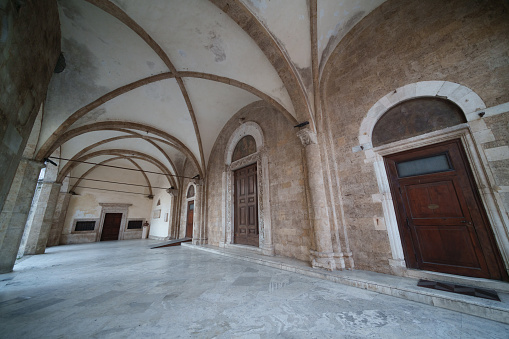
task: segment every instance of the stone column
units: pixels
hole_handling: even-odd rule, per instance
[[[230,216],[228,216],[229,209],[228,206],[229,201],[228,197],[229,191],[228,183],[229,185],[228,177],[228,173],[229,169],[227,168],[223,171],[222,176],[222,209],[221,214],[222,218],[221,225],[221,235],[219,245],[219,247],[224,248],[228,242],[227,237],[228,221]]]
[[[201,191],[202,197],[202,202],[200,208],[200,245],[206,245],[208,242],[208,236],[206,230],[207,207],[207,202],[206,198],[207,194],[207,188],[205,184],[205,180],[202,180],[202,187]]]
[[[46,247],[56,246],[60,244],[60,239],[65,221],[67,211],[72,194],[65,192],[60,192],[57,201],[51,229]]]
[[[193,238],[192,243],[195,245],[201,245],[203,240],[201,232],[202,232],[201,226],[202,222],[202,214],[203,208],[202,210],[203,200],[203,180],[197,180],[196,183],[195,202],[194,206],[193,219]]]
[[[315,250],[310,251],[312,266],[324,268],[330,270],[336,269],[333,249],[332,244],[330,222],[328,212],[320,151],[316,134],[308,128],[299,131],[296,135],[300,138],[305,150],[305,155],[304,159],[306,164],[308,190],[310,194],[310,209],[309,213],[310,221],[314,230],[315,242]]]
[[[172,204],[172,223],[170,236],[174,239],[179,239],[180,237],[180,229],[182,201],[182,193],[179,189],[176,193],[172,193],[173,197]]]
[[[59,193],[60,191],[61,183],[49,182],[43,182],[41,188],[39,199],[35,207],[34,216],[32,223],[27,225],[27,229],[25,231],[27,239],[24,251],[24,255],[39,254],[44,254],[48,240]]]
[[[273,256],[275,252],[272,239],[271,214],[270,190],[269,177],[269,165],[267,151],[264,150],[261,154],[261,158],[259,162],[261,162],[261,167],[259,163],[258,165],[261,169],[261,175],[258,180],[261,188],[260,193],[262,193],[260,199],[261,199],[260,204],[262,215],[260,216],[260,220],[263,220],[263,236],[262,253],[266,255]]]
[[[43,163],[33,161],[23,158],[20,162],[10,189],[0,214],[0,273],[6,273],[12,271],[17,255],[19,246],[22,238],[25,226],[31,206],[40,171],[44,167]]]
[[[176,194],[171,192],[169,193],[170,197],[170,203],[171,207],[170,210],[171,216],[169,221],[168,238],[169,239],[178,239],[178,234],[176,237],[177,216],[178,212],[177,203],[178,196],[180,192]]]

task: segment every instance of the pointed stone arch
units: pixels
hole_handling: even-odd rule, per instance
[[[60,172],[55,182],[62,182],[67,175],[72,169],[76,167],[82,162],[95,157],[103,155],[110,155],[128,158],[138,159],[147,161],[159,168],[166,177],[170,185],[176,186],[175,181],[170,171],[161,162],[154,158],[145,154],[138,152],[126,150],[116,149],[112,149],[106,150],[99,151],[84,155],[79,158],[74,158],[65,165]]]
[[[117,121],[106,121],[90,124],[70,130],[63,134],[50,146],[46,148],[46,153],[44,153],[42,147],[39,151],[36,159],[41,160],[46,157],[47,157],[57,148],[67,141],[75,137],[91,131],[111,130],[128,129],[132,129],[149,133],[151,133],[161,138],[185,155],[194,163],[199,172],[200,176],[203,176],[203,170],[198,161],[194,155],[187,146],[184,145],[180,140],[169,134],[156,128],[149,126],[137,123]]]

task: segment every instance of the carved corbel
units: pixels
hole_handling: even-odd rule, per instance
[[[298,136],[303,146],[305,147],[312,144],[317,144],[317,136],[315,132],[308,128],[304,128],[306,129],[299,130],[297,133],[297,137]]]

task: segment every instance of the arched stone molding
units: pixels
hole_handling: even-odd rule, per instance
[[[193,212],[193,239],[195,238],[195,234],[198,235],[199,231],[198,233],[199,226],[197,222],[197,217],[198,217],[196,213],[198,209],[197,208],[197,199],[196,201],[198,189],[196,183],[192,182],[189,182],[184,192],[183,192],[186,204],[184,205],[186,206],[185,221],[184,219],[185,231],[187,228],[187,221],[188,215],[187,210],[188,202],[191,201],[195,201],[195,208]],[[187,195],[189,191],[190,187],[194,187],[194,194],[193,196],[188,198]],[[185,233],[184,231],[184,235],[185,237]]]
[[[127,129],[132,129],[152,134],[163,139],[159,141],[163,141],[177,149],[192,161],[193,161],[201,176],[203,176],[203,170],[195,156],[180,140],[169,134],[161,130],[142,124],[130,122],[114,121],[104,121],[90,124],[69,130],[58,137],[52,145],[44,146],[37,152],[36,160],[42,160],[50,155],[53,151],[69,140],[80,135],[90,132],[97,131]],[[50,149],[51,153],[45,153],[44,150],[47,150]]]
[[[257,250],[266,255],[274,255],[274,247],[272,241],[271,219],[270,202],[268,156],[261,127],[256,122],[245,122],[236,129],[232,134],[227,144],[225,155],[225,169],[223,173],[222,188],[223,211],[220,247],[239,246],[248,249]],[[237,245],[233,244],[234,207],[234,187],[233,172],[238,169],[255,163],[257,164],[258,196],[258,216],[259,238],[259,248],[247,246]],[[233,152],[238,142],[247,135],[251,135],[255,140],[256,144],[256,152],[236,161],[232,162],[232,158]]]
[[[109,101],[119,96],[146,85],[164,80],[175,78],[175,74],[168,72],[147,77],[123,86],[105,94],[94,101],[82,107],[69,116],[52,134],[44,143],[38,151],[35,159],[41,159],[51,153],[54,149],[61,145],[60,139],[77,120]],[[207,80],[225,84],[242,89],[249,92],[272,105],[276,109],[282,113],[293,125],[297,124],[296,118],[282,105],[276,100],[269,95],[254,87],[237,80],[213,74],[200,72],[182,71],[177,74],[182,78],[194,78]]]
[[[295,115],[298,121],[304,121],[309,120],[314,126],[314,116],[311,102],[307,94],[306,87],[299,74],[299,72],[291,60],[283,45],[276,39],[272,35],[262,22],[240,1],[210,0],[213,3],[238,24],[253,40],[263,52],[274,67],[286,88],[290,97],[295,110]]]
[[[251,135],[255,140],[258,153],[264,145],[263,133],[260,126],[254,122],[246,122],[236,129],[232,135],[231,135],[227,145],[227,149],[225,155],[225,165],[231,165],[232,161],[232,157],[235,147],[240,140],[247,135]]]
[[[372,148],[371,141],[373,129],[377,121],[392,107],[404,101],[415,98],[422,97],[439,97],[450,100],[459,106],[465,114],[467,121],[479,119],[476,112],[485,109],[486,107],[482,99],[474,92],[470,89],[466,87],[456,83],[445,81],[424,81],[406,85],[397,89],[381,98],[372,106],[363,120],[361,126],[359,133],[359,142],[365,151]]]
[[[108,155],[117,156],[134,159],[139,159],[151,163],[157,167],[162,171],[166,177],[170,185],[177,186],[171,172],[166,166],[156,159],[150,156],[136,151],[132,151],[119,149],[111,149],[109,150],[103,150],[90,153],[79,158],[73,158],[61,169],[59,174],[56,180],[58,182],[62,182],[72,169],[80,165],[80,163],[89,159],[103,155]]]
[[[487,107],[481,98],[469,88],[456,83],[445,81],[423,81],[403,86],[384,96],[373,105],[361,123],[358,139],[360,145],[352,148],[353,152],[363,151],[365,155],[365,163],[373,163],[379,189],[379,193],[372,195],[373,201],[382,203],[384,216],[383,223],[387,229],[393,258],[389,262],[395,274],[408,275],[401,240],[387,174],[385,168],[383,156],[399,152],[454,139],[461,139],[483,203],[486,211],[507,271],[509,260],[509,219],[504,213],[504,206],[495,186],[495,181],[492,174],[485,154],[481,145],[481,135],[472,132],[472,125],[482,118],[477,114]],[[404,101],[421,97],[439,97],[449,100],[459,106],[465,115],[467,123],[428,133],[373,148],[372,143],[372,134],[376,123],[390,108]]]
[[[76,153],[72,158],[78,158],[87,153],[95,148],[105,144],[111,142],[124,139],[139,139],[143,142],[147,142],[157,149],[171,165],[171,169],[175,175],[179,175],[178,171],[174,163],[168,155],[159,145],[148,137],[145,137],[139,134],[129,130],[117,129],[122,132],[128,133],[128,135],[113,137],[108,139],[102,140],[82,149],[82,150]]]

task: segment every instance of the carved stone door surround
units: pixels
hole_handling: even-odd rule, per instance
[[[186,212],[185,215],[185,219],[184,223],[186,232],[185,230],[183,237],[187,236],[186,235],[188,222],[188,205],[190,201],[194,201],[194,210],[196,210],[196,201],[198,190],[198,185],[197,185],[193,182],[189,182],[185,191],[186,192],[185,199]],[[193,214],[193,239],[194,237],[195,239],[194,234],[198,234],[195,231],[196,219],[197,221],[196,215]],[[193,192],[192,196],[189,196],[189,193],[192,186],[193,188]],[[199,243],[196,240],[195,243]]]
[[[99,204],[102,208],[100,219],[100,224],[96,238],[96,241],[100,241],[101,236],[105,217],[106,213],[123,213],[120,226],[119,236],[118,240],[122,240],[123,238],[127,220],[128,212],[128,208],[133,204],[109,203],[101,203]]]
[[[245,122],[234,131],[227,145],[225,156],[225,167],[222,179],[222,204],[223,208],[222,219],[222,230],[221,234],[220,247],[239,247],[260,252],[266,255],[274,255],[274,248],[272,242],[270,203],[268,158],[267,150],[264,144],[263,132],[260,126],[254,122]],[[257,164],[258,192],[258,216],[259,238],[259,248],[233,244],[234,206],[234,188],[233,171],[255,163]],[[239,140],[247,135],[251,135],[255,139],[256,145],[256,152],[240,159],[234,162],[231,161],[233,152]]]

